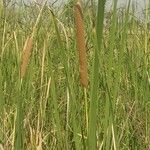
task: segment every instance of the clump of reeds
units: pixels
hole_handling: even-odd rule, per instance
[[[81,4],[80,2],[77,2],[74,8],[75,21],[76,27],[77,44],[77,45],[79,53],[79,63],[80,77],[80,81],[82,85],[86,88],[88,87],[88,73],[87,64],[86,49],[85,37],[84,32],[84,28],[83,15],[82,11]]]
[[[20,78],[23,78],[25,75],[26,71],[29,61],[32,51],[33,45],[33,38],[32,37],[28,37],[26,40],[23,50],[22,58],[21,59],[20,74]]]

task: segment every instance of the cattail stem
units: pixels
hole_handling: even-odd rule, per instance
[[[83,17],[81,5],[79,2],[75,5],[74,11],[75,17],[76,31],[77,41],[77,45],[79,53],[79,63],[80,77],[80,81],[82,85],[86,88],[88,87],[88,75],[87,62],[86,51],[86,47],[84,33],[84,28]]]
[[[84,90],[84,95],[85,103],[84,101],[85,105],[84,103],[85,107],[85,118],[86,124],[87,134],[88,132],[88,124],[89,120],[88,115],[88,104],[87,91],[85,87]]]

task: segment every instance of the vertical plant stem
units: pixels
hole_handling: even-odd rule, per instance
[[[96,130],[97,126],[97,120],[98,102],[98,93],[99,75],[99,56],[101,52],[102,37],[103,29],[104,14],[105,0],[99,0],[98,3],[97,21],[96,33],[97,35],[97,50],[96,48],[94,52],[93,65],[92,75],[91,92],[90,105],[89,118],[89,122],[88,139],[88,149],[91,150],[96,150],[97,148]]]
[[[87,94],[87,90],[88,89],[84,88],[84,92],[85,106],[85,116],[86,124],[87,134],[88,132],[88,124],[89,120],[88,117],[88,101]]]

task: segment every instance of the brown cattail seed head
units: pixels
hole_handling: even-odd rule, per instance
[[[86,88],[88,87],[88,74],[87,63],[86,50],[86,46],[84,34],[84,29],[83,16],[82,11],[81,4],[78,2],[75,6],[74,10],[75,16],[76,31],[77,41],[77,45],[79,53],[79,63],[80,67],[79,65],[80,75],[80,81],[82,85]]]
[[[33,43],[33,39],[31,36],[29,39],[29,36],[26,40],[23,50],[23,52],[21,60],[22,62],[21,63],[20,72],[20,76],[22,79],[25,75],[26,71],[29,61],[32,51]]]

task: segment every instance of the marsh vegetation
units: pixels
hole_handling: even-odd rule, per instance
[[[105,0],[99,0],[97,6],[92,0],[87,3],[79,4],[76,0],[72,0],[59,9],[55,7],[44,4],[40,5],[34,2],[30,5],[22,5],[20,8],[15,5],[10,5],[4,6],[1,0],[0,9],[0,144],[5,150],[9,150],[13,149],[18,150],[43,150],[48,150],[53,149],[64,150],[78,149],[101,150],[146,150],[150,149],[150,48],[150,3],[145,6],[143,20],[136,19],[134,6],[129,3],[123,10],[117,9],[117,1],[114,2],[110,12],[104,12]]]

